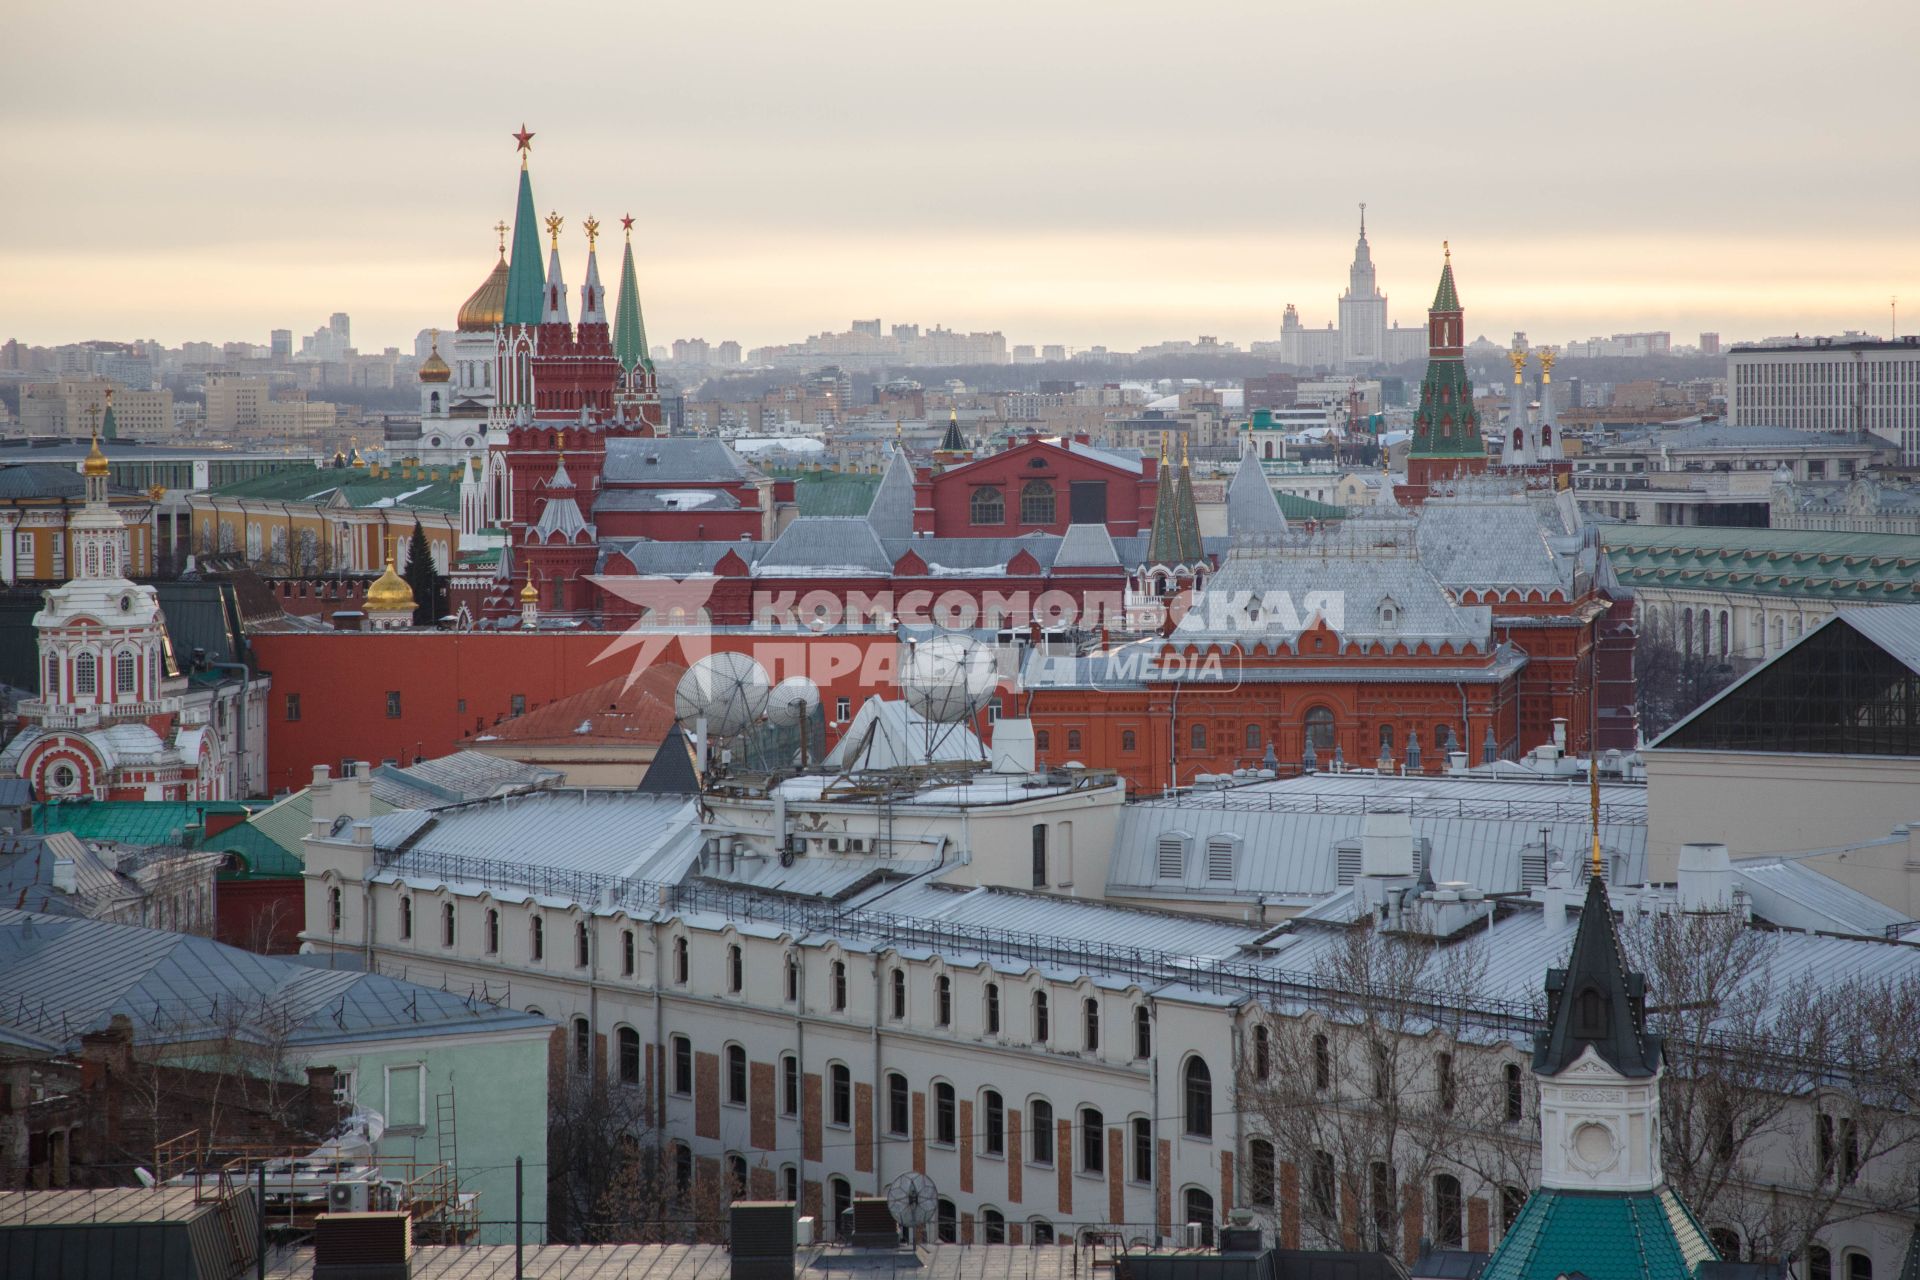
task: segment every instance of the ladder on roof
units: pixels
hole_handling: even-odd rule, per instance
[[[449,1179],[457,1185],[457,1139],[455,1093],[450,1085],[449,1090],[436,1095],[436,1133],[439,1163],[445,1166]]]

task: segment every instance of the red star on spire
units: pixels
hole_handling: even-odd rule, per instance
[[[524,122],[519,131],[509,135],[516,139],[518,152],[524,153],[530,151],[530,143],[535,134],[526,130]]]
[[[622,216],[621,221],[624,230],[629,233],[635,220],[632,216]]]

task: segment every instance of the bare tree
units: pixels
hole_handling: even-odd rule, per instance
[[[1913,1027],[1920,1024],[1920,995],[1903,985],[1858,979],[1822,982],[1809,974],[1787,982],[1775,981],[1772,965],[1783,936],[1754,929],[1736,912],[1662,914],[1624,932],[1623,943],[1648,980],[1651,1024],[1664,1036],[1665,1073],[1660,1096],[1666,1179],[1706,1224],[1737,1231],[1750,1257],[1804,1257],[1821,1230],[1845,1220],[1901,1208],[1910,1201],[1913,1159],[1920,1134],[1912,1108],[1920,1093],[1920,1069],[1911,1050]]]
[[[1308,1247],[1371,1248],[1404,1253],[1406,1218],[1412,1199],[1454,1158],[1452,1150],[1481,1089],[1464,1072],[1458,1048],[1442,1026],[1444,1007],[1462,1004],[1480,979],[1482,953],[1472,942],[1435,953],[1429,943],[1364,927],[1352,928],[1316,967],[1313,979],[1321,994],[1310,1013],[1266,1011],[1251,1029],[1252,1048],[1241,1070],[1241,1104],[1277,1159],[1299,1178],[1299,1232]]]
[[[548,1234],[551,1241],[572,1243],[611,1238],[598,1232],[604,1211],[630,1210],[629,1222],[635,1213],[654,1213],[654,1193],[659,1185],[660,1159],[652,1115],[642,1089],[609,1082],[604,1071],[576,1072],[564,1064],[556,1066],[549,1104],[548,1161]]]

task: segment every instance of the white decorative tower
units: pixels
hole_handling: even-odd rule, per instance
[[[1349,288],[1339,301],[1338,307],[1342,365],[1352,367],[1364,367],[1384,360],[1387,300],[1378,290],[1364,222],[1365,205],[1361,203],[1359,236],[1350,270]]]
[[[1502,442],[1502,465],[1526,465],[1537,460],[1534,429],[1529,419],[1525,387],[1524,374],[1528,353],[1516,335],[1515,346],[1507,353],[1514,370],[1505,432]]]
[[[422,364],[418,373],[421,397],[420,415],[423,425],[430,421],[447,419],[451,407],[453,370],[439,354],[439,329],[432,332],[432,349],[429,356]]]
[[[1540,417],[1536,430],[1539,459],[1547,461],[1563,459],[1565,455],[1561,443],[1558,428],[1553,417],[1553,399],[1551,383],[1551,369],[1556,357],[1553,351],[1543,348],[1539,353],[1542,368]]]
[[[1603,877],[1592,874],[1567,968],[1548,972],[1549,1026],[1537,1037],[1533,1065],[1541,1091],[1542,1188],[1561,1191],[1651,1192],[1662,1185],[1659,1091],[1662,1070],[1660,1037],[1645,1031],[1645,995],[1642,975],[1626,970]]]

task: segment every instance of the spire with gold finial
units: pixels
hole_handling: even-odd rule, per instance
[[[452,370],[439,353],[437,342],[439,329],[431,329],[431,346],[430,355],[422,362],[418,374],[419,381],[426,383],[445,383],[451,380]]]
[[[541,323],[564,325],[569,324],[568,305],[559,256],[559,236],[565,220],[556,211],[545,218],[545,226],[549,234],[551,245],[544,286],[546,301]]]
[[[584,283],[581,288],[581,325],[583,329],[588,325],[603,326],[607,323],[603,291],[597,265],[597,238],[600,227],[599,221],[590,215],[582,223],[589,247]],[[598,342],[608,341],[605,335],[599,335]]]

